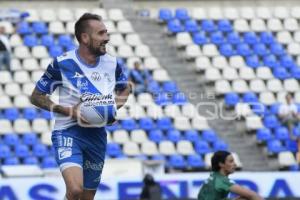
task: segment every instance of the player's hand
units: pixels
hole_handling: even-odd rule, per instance
[[[76,104],[76,105],[72,107],[72,118],[78,121],[79,124],[87,125],[89,124],[87,120],[80,114],[80,110],[79,107],[80,103]]]

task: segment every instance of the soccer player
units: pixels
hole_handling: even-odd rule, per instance
[[[65,199],[72,200],[93,200],[98,186],[100,182],[102,170],[104,163],[107,140],[105,127],[92,127],[88,126],[88,122],[81,116],[78,107],[79,103],[87,99],[95,103],[104,99],[108,102],[112,102],[117,108],[121,107],[125,103],[130,92],[130,87],[127,83],[127,78],[122,67],[117,64],[116,58],[106,53],[106,45],[109,40],[107,30],[100,16],[88,13],[86,13],[79,18],[75,25],[75,36],[79,43],[78,49],[72,50],[54,59],[38,82],[31,96],[31,102],[38,107],[54,112],[56,121],[52,135],[52,140],[55,151],[56,160],[59,166],[66,185],[66,194]],[[59,88],[59,103],[52,102],[49,97],[56,88]],[[108,123],[112,123],[114,119],[115,110],[107,109],[107,115]]]
[[[237,200],[262,200],[262,198],[256,193],[239,185],[236,184],[228,178],[228,175],[233,173],[235,171],[236,165],[234,161],[233,157],[230,152],[224,151],[216,151],[211,160],[212,168],[212,172],[210,176],[203,184],[199,192],[198,196],[198,200],[226,200],[229,192],[231,192],[236,194],[240,196],[235,199]]]

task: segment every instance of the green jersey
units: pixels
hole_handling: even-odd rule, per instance
[[[227,197],[230,191],[230,187],[235,184],[228,178],[229,177],[223,175],[218,172],[212,172],[210,175],[210,176],[203,184],[199,192],[197,200],[226,200]]]

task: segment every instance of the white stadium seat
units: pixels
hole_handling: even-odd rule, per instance
[[[163,111],[161,107],[155,104],[151,104],[153,105],[147,106],[147,116],[152,117],[150,118],[156,119],[160,118],[164,116],[163,113]]]
[[[288,31],[281,31],[277,33],[277,38],[278,42],[284,44],[288,44],[292,42],[293,40],[293,39],[290,32]]]
[[[129,33],[131,34],[126,34],[125,39],[126,43],[132,46],[137,46],[142,44],[141,40],[139,35],[135,33]]]
[[[12,102],[9,96],[5,95],[1,95],[0,98],[0,109],[2,109],[9,108],[13,106]]]
[[[48,22],[52,22],[57,20],[57,18],[56,11],[52,9],[43,9],[39,11],[40,15],[42,21]]]
[[[65,28],[62,22],[60,21],[52,21],[54,22],[50,22],[49,25],[49,32],[53,34],[65,34],[66,32]]]
[[[4,89],[5,94],[11,97],[15,96],[21,93],[20,85],[18,83],[12,82],[10,83],[5,84]]]
[[[205,56],[200,56],[196,58],[195,63],[196,71],[199,72],[203,71],[211,67],[212,67],[212,66],[211,62],[209,58]]]
[[[193,44],[193,42],[191,36],[188,32],[180,32],[182,33],[178,33],[176,36],[176,43],[175,45],[179,48],[181,48],[191,44]]]
[[[170,79],[170,78],[166,70],[162,69],[157,69],[153,71],[153,79],[160,82],[167,81],[171,80]]]
[[[86,8],[76,8],[75,11],[75,20],[77,20],[85,13],[87,13],[91,11]]]
[[[135,32],[133,29],[133,28],[130,22],[126,20],[121,20],[123,21],[118,21],[117,24],[117,28],[118,32],[122,33],[123,34],[127,34]]]
[[[91,13],[96,14],[101,16],[103,20],[107,20],[108,19],[106,10],[102,8],[93,8],[91,11]]]
[[[244,59],[242,58],[244,57],[238,56],[233,56],[229,58],[229,64],[231,67],[238,68],[246,67],[246,64]]]
[[[222,77],[223,75],[223,79],[231,81],[239,79],[238,73],[237,72],[235,68],[224,68],[223,70]]]
[[[144,58],[153,56],[152,55],[150,49],[147,45],[139,45],[135,47],[134,54],[139,57]]]
[[[254,79],[250,81],[250,85],[249,86],[251,91],[252,91],[256,93],[260,93],[266,91],[266,86],[263,80],[259,79]]]
[[[9,42],[11,46],[11,47],[15,47],[23,45],[23,41],[20,35],[18,34],[14,34],[9,38]]]
[[[117,143],[124,144],[128,142],[129,142],[129,136],[127,131],[125,130],[116,130],[115,132],[114,130],[113,137],[113,141]]]
[[[263,19],[259,19],[255,18],[256,19],[252,19],[250,23],[251,30],[255,31],[256,32],[266,31],[267,29],[266,25]]]
[[[224,18],[231,20],[234,20],[240,18],[240,16],[237,8],[233,7],[227,7],[223,8],[223,14]]]
[[[119,33],[113,33],[115,34],[111,34],[109,35],[110,39],[109,43],[114,46],[118,46],[126,44],[125,43],[123,36]]]
[[[284,19],[284,29],[290,31],[295,31],[299,29],[298,23],[296,19],[294,18],[286,18],[288,19]]]
[[[118,21],[125,20],[125,16],[124,18],[123,13],[121,9],[110,9],[108,12],[109,19],[114,21]]]
[[[202,49],[203,55],[210,57],[213,57],[219,55],[219,52],[216,46],[217,45],[211,44],[206,44],[202,46]]]
[[[17,46],[19,47],[15,47],[14,52],[13,52],[16,58],[23,59],[32,57],[31,56],[31,54],[28,47],[24,46]]]
[[[260,93],[259,97],[259,101],[264,104],[267,105],[271,105],[275,103],[276,101],[274,94],[275,93],[269,92],[264,92]]]
[[[300,19],[300,7],[295,6],[297,7],[292,7],[291,10],[290,14],[292,15],[290,16],[296,19]]]
[[[24,70],[19,70],[21,71],[16,71],[13,76],[13,78],[16,83],[26,83],[31,81],[30,79],[29,72]]]
[[[247,80],[247,81],[255,79],[256,77],[255,73],[253,69],[249,67],[241,67],[243,68],[239,68],[239,78],[244,79],[242,80]]]
[[[297,162],[292,152],[284,151],[286,152],[279,152],[278,157],[278,161],[281,168],[287,167],[297,164]]]
[[[240,17],[248,20],[254,19],[256,16],[255,10],[251,7],[243,7],[239,9],[240,13]]]
[[[37,60],[33,58],[26,58],[28,59],[24,59],[23,62],[23,69],[27,71],[31,71],[39,69],[39,65]]]
[[[141,144],[141,151],[144,155],[149,156],[157,155],[158,153],[158,149],[155,143],[150,141],[146,142]]]
[[[16,119],[13,124],[13,126],[14,132],[19,133],[27,133],[32,131],[30,125],[29,121],[26,119]]]
[[[235,30],[239,32],[245,32],[250,31],[250,28],[248,22],[244,19],[237,19],[235,20],[233,25],[234,29]]]
[[[195,44],[193,44],[186,46],[185,53],[185,55],[186,59],[191,60],[189,59],[194,59],[199,56],[202,55],[202,54],[201,50],[199,46]]]
[[[133,142],[128,142],[124,144],[123,147],[123,153],[128,156],[136,156],[140,155],[140,150],[138,144]]]
[[[283,26],[280,20],[275,18],[270,18],[272,19],[268,19],[267,24],[268,30],[276,32],[283,30]]]
[[[221,79],[222,78],[221,74],[219,70],[215,68],[209,68],[205,70],[205,72],[204,76],[206,81],[209,82],[213,82]]]
[[[0,71],[0,78],[1,76],[0,80],[0,84],[2,84],[2,85],[7,83],[11,83],[13,80],[10,72],[8,71]]]
[[[251,131],[256,130],[262,128],[263,128],[263,124],[261,118],[259,116],[253,115],[251,116],[247,116],[246,119],[246,127],[248,131]]]
[[[133,51],[131,46],[127,45],[121,45],[119,46],[118,47],[118,53],[117,51],[118,56],[126,58],[133,57],[134,55]]]
[[[295,92],[299,91],[299,84],[297,80],[292,78],[284,80],[283,85],[285,90],[289,92]]]
[[[227,69],[229,66],[227,60],[224,56],[214,56],[212,59],[212,66],[217,68],[220,69]]]
[[[284,7],[275,7],[273,11],[273,15],[275,18],[284,19],[289,17],[289,12],[288,8]]]
[[[144,143],[149,141],[147,137],[147,135],[145,131],[143,130],[133,130],[133,132],[132,130],[130,134],[131,136],[131,141],[135,142],[136,143]]]
[[[37,118],[33,120],[32,123],[32,130],[37,133],[49,132],[50,130],[49,124],[48,123],[46,119],[38,118]]]
[[[161,68],[161,66],[159,62],[156,57],[146,57],[148,58],[144,58],[144,65],[146,69],[152,70]]]
[[[215,82],[215,91],[217,95],[223,95],[232,91],[231,85],[230,85],[229,81],[225,80],[219,80]]]
[[[14,97],[14,103],[13,101],[14,106],[20,108],[24,108],[31,107],[32,105],[29,100],[29,97],[25,95],[21,94]]]
[[[271,68],[265,67],[259,67],[256,72],[257,79],[258,78],[264,80],[273,79],[274,77],[270,69]]]
[[[137,97],[137,101],[139,105],[143,106],[147,106],[155,104],[154,103],[154,101],[152,95],[149,93],[140,93]]]
[[[13,131],[12,125],[10,121],[6,119],[0,119],[0,127],[1,127],[0,131],[0,135],[6,134],[8,133],[12,133]]]
[[[159,150],[160,154],[168,156],[173,155],[177,153],[175,148],[174,143],[173,143],[170,141],[163,141],[159,143]]]
[[[183,141],[179,141],[177,144],[177,150],[178,154],[183,155],[191,155],[195,154],[195,153],[192,143],[190,141],[182,140]]]
[[[192,119],[192,127],[193,129],[203,131],[201,130],[206,130],[210,129],[210,126],[209,126],[206,118],[202,116],[198,115],[197,115],[193,118]]]
[[[191,16],[196,20],[202,20],[207,18],[206,10],[204,8],[196,7],[197,8],[193,8],[192,11]]]
[[[164,109],[164,111],[165,115],[169,117],[174,118],[182,116],[179,106],[172,104],[171,105],[167,105]]]
[[[264,19],[268,19],[272,18],[272,13],[270,9],[271,8],[265,7],[258,7],[256,10],[256,16],[259,18]]]
[[[208,10],[208,18],[211,19],[215,20],[219,20],[224,18],[223,15],[222,9],[219,7],[210,7]]]
[[[74,18],[73,11],[71,9],[67,8],[60,8],[59,10],[58,8],[58,12],[57,14],[58,20],[62,21],[63,22],[69,22],[74,20]]]
[[[179,116],[175,118],[174,119],[174,126],[177,130],[182,131],[190,130],[192,128],[191,126],[191,122],[190,124],[189,118],[183,117],[184,116]]]
[[[35,83],[30,82],[28,83],[24,83],[22,86],[22,94],[25,94],[26,96],[30,96],[32,93],[35,87]]]
[[[267,81],[267,87],[268,91],[274,92],[278,92],[283,90],[283,86],[280,80],[276,79],[271,79]]]
[[[240,80],[234,80],[232,83],[232,91],[238,93],[245,93],[249,91],[249,88],[246,81],[244,80],[238,79]]]
[[[246,117],[252,114],[253,114],[253,113],[251,109],[249,104],[245,103],[237,103],[234,109],[235,109],[235,112],[238,118]]]
[[[49,55],[47,50],[46,47],[42,46],[36,46],[32,48],[32,56],[37,59],[49,58]]]
[[[195,117],[197,114],[197,110],[195,106],[191,103],[187,103],[183,105],[182,108],[182,115],[191,119]]]

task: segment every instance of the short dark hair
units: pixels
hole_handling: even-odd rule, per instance
[[[80,41],[81,43],[81,34],[85,32],[87,32],[86,31],[88,27],[88,21],[91,20],[95,20],[102,21],[102,17],[96,14],[86,13],[84,13],[77,21],[75,24],[75,36],[79,43]]]
[[[227,151],[219,151],[215,152],[211,160],[212,169],[213,170],[211,171],[218,172],[220,169],[219,163],[225,163],[227,156],[231,155],[231,153]]]

